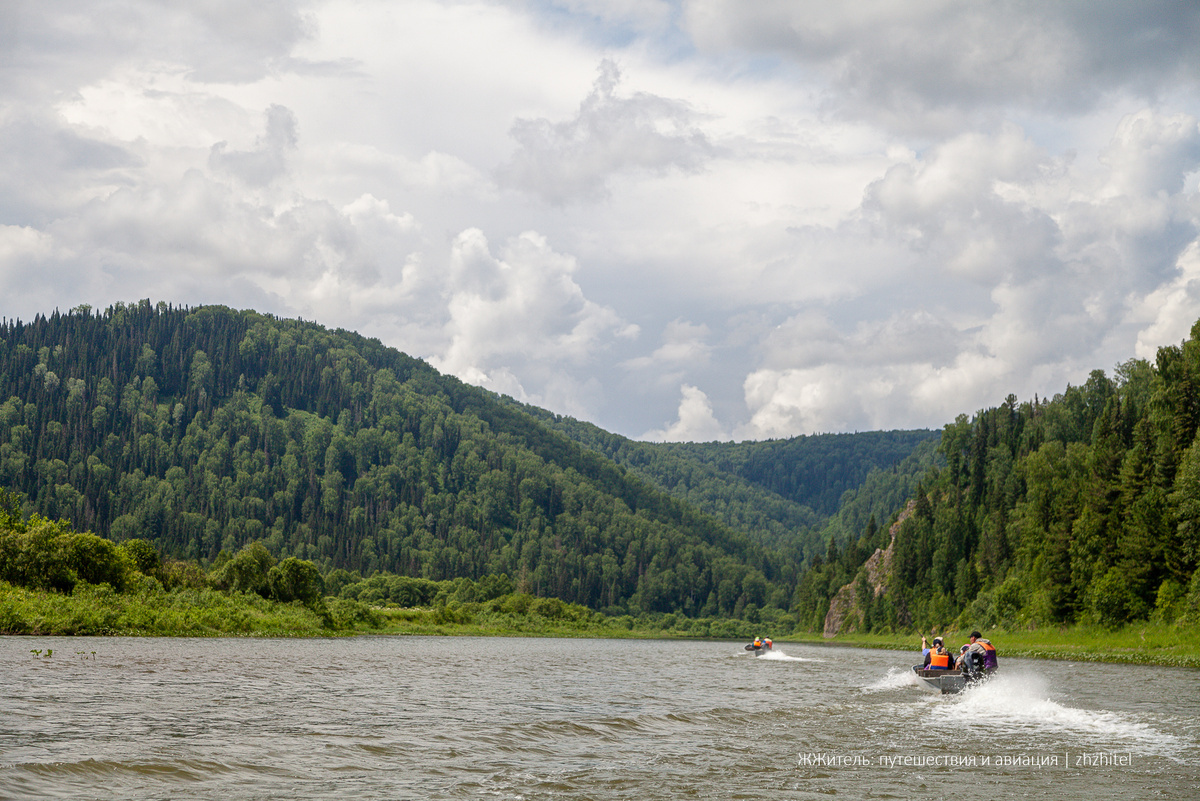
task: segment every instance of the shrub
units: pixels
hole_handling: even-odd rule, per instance
[[[256,593],[264,597],[269,595],[268,573],[275,564],[275,559],[261,542],[255,541],[246,545],[236,554],[213,572],[212,577],[215,584],[221,589],[233,592]]]
[[[375,628],[382,626],[383,619],[380,614],[361,602],[343,598],[329,598],[327,602],[327,609],[334,628],[342,629],[351,628],[358,624],[362,624]]]
[[[1104,576],[1096,580],[1089,589],[1092,612],[1096,622],[1107,628],[1116,629],[1132,617],[1137,600],[1129,588],[1125,576],[1115,568],[1110,568]]]
[[[320,602],[324,595],[324,580],[313,562],[293,557],[289,557],[270,568],[267,574],[267,582],[271,598],[283,602],[299,601],[310,608]]]
[[[567,606],[561,599],[555,598],[538,598],[533,603],[530,609],[532,613],[548,620],[560,620],[567,617]]]
[[[1015,575],[1011,575],[995,590],[994,603],[995,614],[1002,622],[1013,623],[1017,622],[1019,614],[1023,605],[1023,593],[1021,584]]]
[[[1167,579],[1162,582],[1157,593],[1154,615],[1156,622],[1169,623],[1173,622],[1178,615],[1183,601],[1186,596],[1186,589],[1180,584],[1172,579]]]
[[[433,619],[436,624],[464,624],[472,622],[473,617],[468,610],[457,604],[449,604],[438,606],[434,611]]]
[[[148,576],[156,575],[161,565],[161,559],[159,554],[152,544],[143,539],[130,539],[121,543],[119,547],[129,558],[138,571]]]

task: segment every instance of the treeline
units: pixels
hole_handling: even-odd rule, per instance
[[[439,581],[379,572],[367,578],[340,568],[322,576],[311,562],[290,557],[278,562],[260,542],[251,542],[233,555],[223,551],[207,570],[198,564],[162,558],[151,544],[139,538],[116,543],[88,532],[76,532],[67,522],[21,517],[15,494],[0,489],[0,634],[201,636],[239,634],[310,636],[359,631],[422,633],[538,634],[543,635],[739,637],[757,624],[790,631],[792,621],[783,609],[767,609],[752,622],[725,618],[690,618],[672,613],[644,613],[614,617],[553,597],[537,597],[517,591],[510,578],[502,573],[475,581],[464,577]]]
[[[69,520],[76,528],[104,533],[114,540],[145,539],[171,557],[206,564],[258,540],[274,558],[311,561],[324,573],[338,568],[365,575],[380,571],[436,581],[507,574],[517,590],[618,613],[677,612],[689,615],[740,616],[787,606],[797,579],[798,563],[665,492],[493,395],[435,372],[429,365],[356,334],[224,307],[178,308],[144,301],[94,312],[87,307],[0,325],[0,483],[27,496],[24,512]]]
[[[937,462],[938,431],[898,431],[800,436],[787,440],[733,443],[652,443],[635,441],[603,430],[592,424],[522,405],[531,415],[655,485],[766,546],[781,549],[794,561],[804,562],[817,554],[823,554],[830,536],[846,541],[852,531],[855,539],[869,515],[883,516],[904,503],[926,470]]]
[[[898,529],[886,592],[877,597],[867,590],[862,563],[875,549],[889,546],[887,526],[870,526],[843,549],[831,548],[823,562],[804,576],[793,599],[802,623],[819,630],[834,592],[860,575],[859,627],[877,630],[937,626],[1017,626],[1092,623],[1113,627],[1145,618],[1169,623],[1181,617],[1200,619],[1200,456],[1200,322],[1181,345],[1160,348],[1154,363],[1135,358],[1119,366],[1112,377],[1094,370],[1086,382],[1050,399],[1019,402],[1012,394],[1001,404],[945,425],[940,446],[946,466],[933,470],[915,495],[915,513]]]
[[[229,592],[256,593],[264,598],[283,603],[297,601],[314,608],[320,607],[325,594],[325,581],[313,563],[290,557],[278,562],[259,542],[251,543],[234,555],[223,553],[208,573],[195,563],[163,559],[151,543],[137,538],[117,543],[89,532],[76,531],[66,520],[49,520],[36,514],[24,520],[16,493],[0,489],[0,582],[19,587],[70,594],[80,585],[106,585],[119,594],[142,587],[147,581],[165,591],[211,588]]]
[[[938,438],[939,432],[924,430],[894,430],[854,433],[799,436],[783,440],[694,443],[664,443],[661,447],[669,453],[686,456],[711,465],[721,472],[736,476],[781,497],[810,508],[825,518],[839,512],[845,493],[858,489],[872,472],[895,468],[923,442]]]

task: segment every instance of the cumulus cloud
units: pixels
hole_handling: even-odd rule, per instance
[[[600,65],[598,77],[574,119],[556,123],[544,118],[518,120],[510,132],[520,148],[498,172],[501,182],[540,196],[551,203],[560,204],[579,199],[595,199],[607,196],[609,179],[618,173],[637,172],[660,174],[672,169],[695,171],[714,155],[714,148],[695,124],[696,114],[683,102],[640,92],[625,98],[616,95],[621,73],[615,62],[606,59]]]
[[[553,251],[544,237],[531,231],[507,241],[499,257],[493,255],[484,233],[476,228],[457,235],[451,249],[445,304],[449,314],[446,330],[449,343],[444,352],[430,359],[436,367],[476,383],[523,398],[531,397],[517,377],[518,372],[540,383],[549,381],[563,364],[585,365],[611,338],[636,336],[637,330],[611,309],[588,300],[572,276],[578,265],[572,257]]]
[[[1028,272],[1044,272],[1056,244],[1057,226],[1047,213],[1033,205],[1007,200],[999,189],[1004,184],[1026,184],[1040,180],[1048,160],[1017,128],[1007,127],[998,135],[966,134],[937,146],[915,164],[898,164],[868,188],[864,207],[870,216],[888,229],[888,235],[902,240],[926,259],[928,265],[958,276],[990,284]]]
[[[775,53],[822,71],[833,83],[839,108],[901,126],[939,127],[960,121],[956,113],[1017,107],[1029,110],[1086,110],[1112,91],[1155,92],[1178,81],[1195,87],[1200,71],[1200,54],[1193,44],[1200,38],[1200,6],[1163,1],[1131,5],[1120,1],[1051,3],[963,3],[952,0],[922,0],[900,4],[887,2],[848,5],[810,0],[743,3],[732,0],[694,0],[685,6],[685,24],[702,48],[712,51],[734,50]]]
[[[662,335],[662,344],[651,353],[626,360],[623,364],[625,368],[640,374],[650,373],[652,381],[669,384],[678,382],[687,369],[706,366],[711,356],[711,347],[706,340],[710,333],[708,326],[701,324],[694,324],[684,320],[676,319],[667,324]]]
[[[1135,353],[1137,357],[1153,361],[1158,347],[1182,340],[1200,318],[1200,241],[1192,242],[1178,260],[1178,275],[1175,280],[1159,288],[1145,297],[1136,311],[1145,324],[1142,330],[1138,332]]]
[[[909,258],[883,286],[862,287],[858,304],[876,306],[889,295],[882,318],[848,317],[818,307],[793,314],[761,340],[760,366],[746,377],[743,394],[751,418],[737,436],[763,437],[795,432],[878,428],[890,420],[931,426],[1015,391],[1025,397],[1056,392],[1089,371],[1129,357],[1136,346],[1139,355],[1152,354],[1153,346],[1184,337],[1200,309],[1196,301],[1196,251],[1200,229],[1200,203],[1184,189],[1186,176],[1200,166],[1195,118],[1143,110],[1120,121],[1096,169],[1046,154],[1011,125],[993,135],[965,134],[938,145],[911,162],[896,165],[865,191],[862,217],[871,236]],[[863,233],[856,225],[847,225],[844,235]]]
[[[1110,144],[1099,158],[1110,170],[1109,180],[1104,192],[1108,196],[1128,195],[1139,196],[1152,196],[1161,192],[1169,195],[1179,193],[1183,188],[1186,175],[1200,167],[1200,125],[1194,117],[1186,114],[1163,115],[1148,109],[1127,116],[1122,120]]]
[[[135,61],[183,65],[193,80],[244,83],[284,68],[294,47],[312,33],[301,0],[264,0],[250,4],[234,0],[207,0],[195,3],[165,3],[154,0],[69,0],[47,4],[38,0],[13,0],[0,5],[0,51],[5,53],[6,68],[0,71],[0,92],[34,98],[63,85],[84,85],[120,64]]]
[[[730,440],[729,436],[716,418],[711,404],[706,394],[695,386],[684,384],[681,387],[682,398],[679,405],[677,421],[662,429],[650,430],[642,435],[641,439],[652,441],[680,441],[701,442]]]
[[[65,126],[52,112],[32,111],[24,114],[0,115],[0,218],[3,222],[42,225],[59,216],[64,209],[83,205],[97,196],[133,182],[132,173],[144,164],[138,154],[126,147]]]
[[[227,142],[218,142],[211,147],[208,163],[211,169],[229,174],[252,186],[263,187],[286,172],[288,154],[297,148],[296,116],[288,108],[273,104],[266,112],[266,132],[253,149],[246,151],[229,150]]]
[[[624,433],[675,439],[783,436],[808,432],[937,425],[1006,396],[1055,393],[1090,372],[1183,338],[1200,312],[1200,100],[1197,9],[1182,3],[865,3],[851,9],[819,2],[608,2],[268,1],[249,7],[225,0],[174,6],[151,0],[37,3],[20,0],[0,6],[0,302],[7,317],[144,297],[188,304],[218,302],[362,330],[465,379]]]

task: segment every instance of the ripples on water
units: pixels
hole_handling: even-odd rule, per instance
[[[1189,670],[1006,660],[994,680],[959,696],[936,696],[917,687],[907,667],[916,654],[781,644],[770,655],[754,658],[735,644],[710,642],[381,637],[317,640],[62,639],[0,637],[0,798],[260,799],[267,798],[411,798],[584,799],[913,797],[967,792],[992,798],[1029,797],[1096,799],[1128,795],[1195,800],[1200,748],[1200,673]],[[53,647],[50,660],[29,652]]]

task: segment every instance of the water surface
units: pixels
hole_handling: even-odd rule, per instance
[[[1194,670],[1005,659],[995,680],[960,696],[935,696],[916,687],[905,670],[916,654],[782,643],[770,657],[753,658],[736,643],[489,638],[365,637],[314,640],[2,637],[0,649],[0,798],[221,799],[526,799],[823,798],[903,798],[970,793],[989,798],[1197,798],[1200,769],[1200,672]]]

